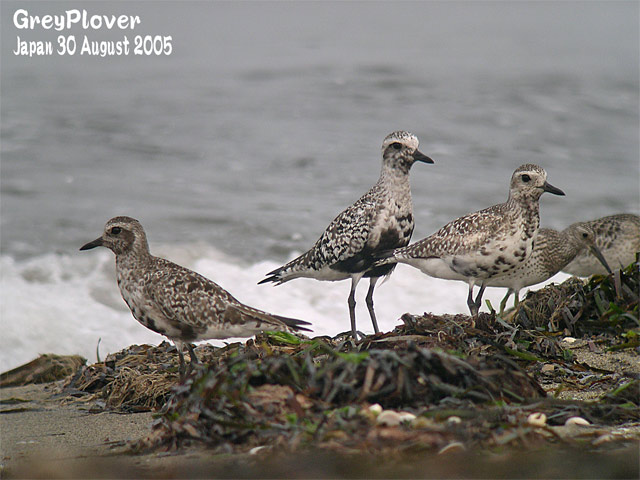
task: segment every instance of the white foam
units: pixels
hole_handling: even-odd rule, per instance
[[[115,280],[113,255],[105,249],[71,255],[49,254],[18,263],[8,256],[2,256],[0,283],[2,294],[0,317],[2,332],[0,339],[0,371],[5,371],[31,360],[42,353],[80,354],[93,363],[96,359],[96,347],[100,338],[100,358],[134,343],[159,344],[165,338],[150,331],[134,320],[120,296]],[[257,284],[266,273],[278,267],[280,263],[265,261],[246,266],[208,246],[199,244],[184,246],[152,246],[152,252],[195,270],[223,286],[242,302],[267,311],[312,322],[315,335],[334,335],[350,328],[346,301],[350,282],[321,282],[310,279],[297,279],[277,287]],[[386,332],[400,323],[399,318],[405,313],[467,313],[467,287],[465,283],[431,278],[408,266],[400,264],[389,280],[377,286],[374,300],[380,328]],[[365,279],[360,282],[357,294],[358,329],[366,333],[373,332],[364,300],[369,281]],[[492,288],[484,295],[496,307],[504,294],[505,289]],[[564,280],[568,275],[560,274],[554,278],[556,282]],[[220,346],[222,341],[211,341]]]

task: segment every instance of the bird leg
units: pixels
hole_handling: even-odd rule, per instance
[[[190,365],[193,365],[194,363],[198,364],[200,363],[195,353],[195,351],[193,347],[190,343],[187,343],[187,345],[191,359],[191,361]]]
[[[373,294],[375,286],[380,277],[371,277],[369,289],[366,298],[366,303],[374,329],[375,334],[379,334],[379,330],[375,313],[374,311]]]
[[[483,282],[475,300],[476,315],[477,315],[481,306],[482,297],[486,286]]]
[[[469,308],[472,317],[477,317],[478,311],[478,307],[474,301],[473,298],[473,290],[474,284],[470,282],[469,287],[469,292],[467,300],[467,304]]]
[[[186,375],[185,361],[182,352],[182,342],[176,341],[174,341],[179,358],[179,371],[180,379],[184,379]]]
[[[178,354],[180,363],[179,368],[180,379],[183,380],[185,379],[187,374],[191,371],[194,363],[199,364],[200,363],[196,355],[193,347],[189,342],[174,341]],[[183,345],[186,345],[189,351],[190,359],[191,360],[188,366],[185,361],[183,353],[182,354]]]
[[[354,341],[357,341],[356,321],[355,312],[356,301],[355,300],[355,295],[356,287],[360,277],[352,277],[352,283],[349,297],[348,298],[348,303],[350,318],[352,334]]]

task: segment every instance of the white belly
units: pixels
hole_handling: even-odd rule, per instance
[[[468,278],[452,270],[449,262],[440,258],[430,258],[426,259],[418,258],[409,258],[407,259],[401,259],[400,261],[417,268],[427,275],[437,278],[452,280],[468,281]]]

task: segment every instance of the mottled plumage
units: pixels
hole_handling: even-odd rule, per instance
[[[353,337],[356,338],[355,309],[355,289],[362,276],[371,278],[366,301],[375,332],[379,332],[373,306],[373,291],[376,283],[381,276],[390,275],[395,265],[385,265],[372,268],[374,261],[373,253],[408,245],[414,228],[409,172],[415,160],[427,163],[434,162],[418,150],[419,140],[412,134],[401,130],[386,136],[382,146],[382,167],[379,180],[367,193],[335,218],[310,250],[283,266],[269,273],[267,277],[259,283],[273,282],[280,284],[295,278],[304,277],[333,281],[351,278],[352,282],[348,303]]]
[[[617,214],[586,222],[595,232],[595,242],[611,268],[623,268],[635,261],[636,253],[640,251],[640,216],[632,214]],[[578,276],[588,276],[596,274],[606,274],[607,272],[592,252],[586,250],[578,254],[572,262],[563,268],[564,272]]]
[[[526,261],[531,254],[539,226],[539,198],[545,191],[558,195],[565,194],[546,182],[546,172],[539,166],[527,164],[516,169],[511,178],[508,201],[461,217],[449,223],[432,235],[411,245],[382,254],[380,264],[395,262],[406,263],[433,277],[465,281],[469,284],[468,306],[472,315],[477,315],[484,290],[488,280],[507,274]],[[478,283],[481,287],[477,297],[473,300],[473,288]]]
[[[182,365],[183,360],[179,343],[184,341],[188,345],[193,361],[197,361],[189,342],[200,340],[250,336],[265,330],[287,331],[306,330],[302,325],[308,325],[308,322],[273,315],[242,304],[224,289],[212,281],[195,272],[164,259],[151,255],[144,230],[137,220],[122,215],[108,220],[101,237],[82,246],[80,251],[102,246],[112,249],[116,257],[116,268],[117,282],[123,298],[134,316],[142,325],[177,342]]]
[[[519,292],[522,288],[545,281],[557,273],[575,258],[577,254],[585,250],[590,250],[601,263],[605,269],[610,270],[595,242],[595,233],[592,227],[585,223],[576,223],[561,231],[546,228],[540,229],[536,238],[532,254],[516,268],[499,277],[489,279],[485,282],[487,286],[496,287],[507,287],[508,291],[500,305],[500,312],[502,313],[511,294],[515,293],[515,305],[517,306],[519,299]]]

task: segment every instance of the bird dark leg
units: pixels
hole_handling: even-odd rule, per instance
[[[483,294],[486,287],[487,286],[483,283],[476,297],[475,301],[476,315],[478,315],[481,304]]]
[[[179,374],[181,379],[183,379],[184,378],[186,374],[186,370],[184,357],[182,353],[182,342],[174,342],[176,347],[177,352],[179,357]]]
[[[380,277],[372,277],[370,280],[370,284],[368,292],[366,298],[366,303],[374,329],[375,334],[379,334],[379,330],[375,313],[374,311],[373,294],[375,286]]]
[[[187,343],[187,345],[191,359],[191,364],[197,363],[198,364],[200,363],[195,353],[195,351],[193,347],[190,343]]]
[[[352,282],[350,294],[348,298],[348,303],[350,318],[352,334],[354,341],[357,341],[356,321],[355,312],[356,301],[355,300],[355,294],[356,288],[359,278],[352,278]]]
[[[473,288],[474,284],[470,282],[469,287],[469,292],[467,300],[467,304],[469,308],[472,317],[476,317],[478,313],[478,308],[476,304],[473,299]]]

